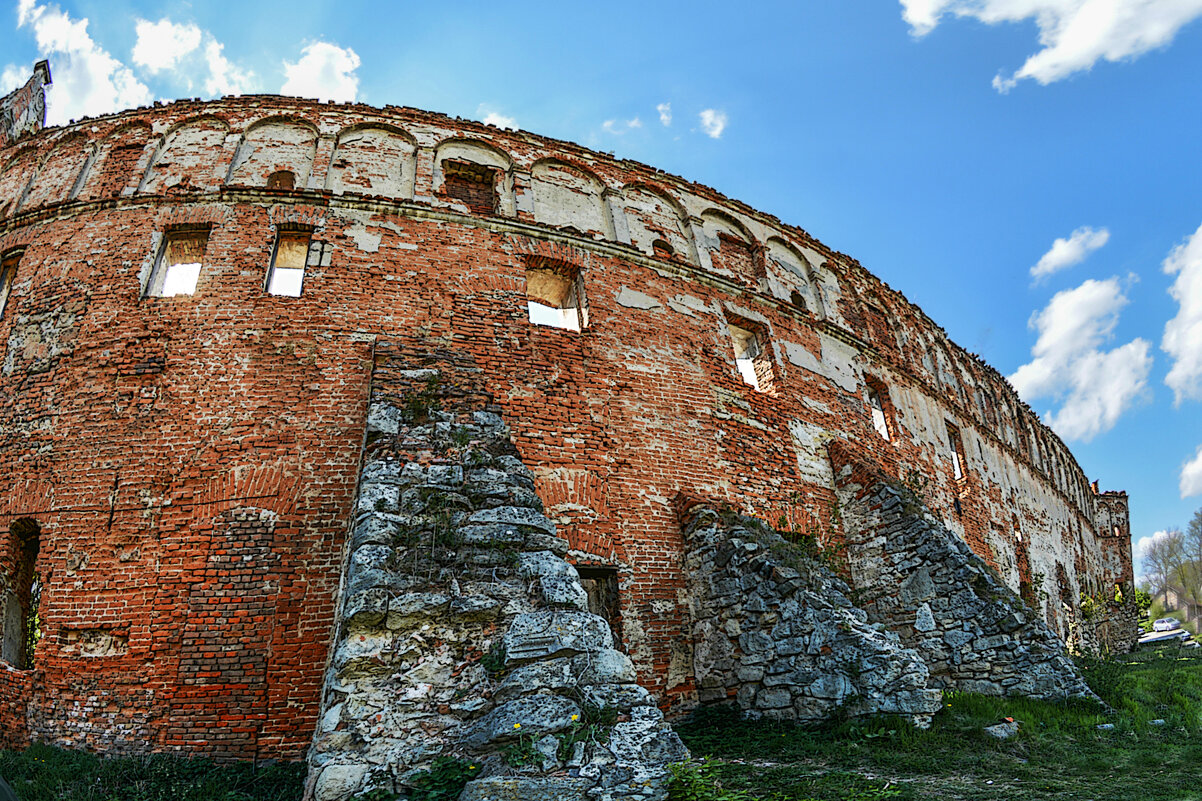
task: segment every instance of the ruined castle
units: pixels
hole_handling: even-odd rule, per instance
[[[0,600],[3,604],[0,746],[42,741],[109,752],[176,751],[234,759],[309,759],[311,795],[329,801],[397,781],[441,753],[477,754],[482,766],[521,729],[543,753],[540,777],[561,797],[639,798],[683,752],[662,717],[705,703],[735,703],[751,715],[812,721],[844,706],[930,719],[944,687],[1055,698],[1089,693],[1063,649],[1129,648],[1131,555],[1126,493],[1100,490],[1002,377],[864,267],[801,230],[695,183],[580,146],[413,109],[250,96],[154,105],[52,129],[11,130],[0,154]],[[548,744],[594,709],[617,710],[608,743]]]

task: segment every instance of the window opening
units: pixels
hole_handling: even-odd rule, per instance
[[[0,261],[0,319],[3,316],[12,287],[15,280],[17,269],[22,253],[17,250],[4,256]]]
[[[526,270],[527,304],[530,323],[575,331],[580,331],[587,326],[587,312],[582,281],[578,268],[566,262],[543,258],[528,261]]]
[[[887,441],[891,440],[885,406],[879,390],[873,386],[869,386],[867,390],[873,425],[880,436]]]
[[[734,273],[738,277],[754,282],[758,281],[762,277],[756,263],[754,251],[751,245],[742,239],[719,232],[717,236],[719,241],[718,256],[722,266]]]
[[[10,535],[16,547],[17,557],[14,574],[4,598],[3,636],[0,645],[0,658],[19,669],[30,669],[33,665],[33,656],[41,634],[41,623],[39,615],[41,584],[37,569],[37,558],[40,547],[40,529],[36,522],[26,517],[13,522],[10,528]]]
[[[304,272],[310,249],[311,235],[309,231],[281,231],[276,240],[267,283],[268,294],[282,296],[299,297],[302,293]]]
[[[727,319],[727,325],[734,344],[736,364],[739,374],[744,382],[760,392],[769,392],[773,390],[774,375],[766,337],[743,320],[736,322]]]
[[[465,161],[455,160],[447,160],[442,163],[444,178],[444,191],[446,195],[462,202],[474,213],[493,214],[497,207],[496,179],[497,169]]]
[[[272,173],[268,178],[266,187],[267,189],[290,190],[294,189],[295,181],[295,175],[291,171],[283,170]]]
[[[602,566],[577,566],[577,570],[581,585],[586,593],[589,612],[605,619],[613,630],[616,639],[620,642],[620,604],[617,568]]]
[[[187,229],[166,232],[146,296],[165,297],[194,294],[198,280],[209,235],[208,229]]]
[[[946,424],[949,443],[951,447],[954,476],[957,481],[964,480],[966,476],[962,442],[960,432],[958,428],[949,422]]]

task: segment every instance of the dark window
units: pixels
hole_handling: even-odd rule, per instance
[[[3,317],[16,275],[18,266],[22,253],[18,251],[14,251],[5,255],[0,261],[0,318]]]
[[[600,566],[577,566],[581,584],[588,598],[588,611],[607,620],[614,632],[615,637],[620,641],[620,607],[617,568]]]
[[[718,233],[719,250],[711,256],[718,267],[727,269],[746,282],[756,285],[763,275],[759,265],[757,265],[754,251],[751,245],[742,239],[723,233]]]
[[[447,160],[442,163],[444,178],[444,191],[446,195],[463,203],[474,213],[490,214],[495,213],[497,206],[496,182],[498,170],[470,162],[455,160]]]
[[[268,178],[266,188],[269,189],[290,190],[294,189],[295,181],[295,175],[291,171],[283,170],[272,173]]]
[[[10,537],[17,555],[15,571],[10,580],[4,597],[2,642],[0,642],[0,658],[19,669],[28,669],[32,667],[35,649],[41,635],[39,612],[41,586],[37,569],[37,559],[40,546],[40,528],[36,522],[28,518],[22,518],[13,522],[10,528]]]

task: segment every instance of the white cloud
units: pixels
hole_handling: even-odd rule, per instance
[[[18,27],[32,27],[39,55],[51,57],[54,84],[47,89],[47,121],[51,126],[66,123],[69,119],[109,113],[148,103],[152,99],[149,89],[136,79],[132,71],[96,43],[87,31],[88,19],[73,19],[53,3],[39,4],[34,0],[19,0],[17,9]]]
[[[1200,445],[1194,457],[1181,467],[1179,486],[1181,499],[1202,494],[1202,445]]]
[[[0,95],[5,95],[23,85],[28,80],[32,73],[31,67],[10,64],[5,66],[2,72],[0,72]]]
[[[167,73],[173,82],[191,92],[198,76],[202,76],[204,94],[208,96],[231,95],[244,93],[253,89],[257,83],[253,72],[239,68],[224,56],[224,46],[209,32],[201,29],[193,23],[175,23],[166,17],[157,22],[139,19],[135,27],[137,39],[131,55],[133,63],[153,74]]]
[[[642,127],[642,122],[637,116],[629,120],[622,121],[613,119],[607,120],[602,123],[602,128],[607,132],[616,135],[622,135],[632,129],[638,129]]]
[[[1039,29],[1040,51],[1030,56],[1020,69],[1008,76],[1000,72],[993,80],[994,88],[1006,93],[1022,79],[1033,79],[1045,85],[1091,67],[1100,59],[1113,62],[1135,58],[1151,50],[1169,45],[1179,29],[1202,14],[1202,0],[902,0],[903,17],[916,37],[924,36],[937,26],[944,14],[973,18],[990,25],[1033,20]]]
[[[301,58],[295,63],[284,62],[286,80],[280,90],[281,94],[324,100],[347,101],[356,100],[359,80],[354,71],[360,66],[360,58],[353,49],[340,47],[318,40],[303,47]]]
[[[176,67],[182,59],[200,47],[203,32],[194,23],[178,24],[164,18],[157,22],[140,19],[136,22],[135,29],[137,39],[131,54],[133,63],[144,68],[152,74]]]
[[[1160,530],[1140,538],[1133,543],[1132,550],[1134,560],[1140,564],[1138,572],[1137,583],[1141,585],[1151,584],[1153,578],[1146,573],[1146,568],[1142,563],[1152,545],[1163,540],[1170,535],[1167,530]]]
[[[204,57],[209,74],[205,81],[205,92],[210,96],[242,94],[252,90],[256,84],[254,73],[237,67],[223,56],[224,46],[213,38],[209,38],[204,47]]]
[[[1078,228],[1071,233],[1068,239],[1062,238],[1055,239],[1052,246],[1029,271],[1033,278],[1038,279],[1080,263],[1091,253],[1105,245],[1110,235],[1107,228],[1096,230],[1088,226]]]
[[[1187,240],[1173,249],[1162,263],[1165,274],[1177,276],[1169,291],[1179,305],[1178,313],[1166,324],[1160,347],[1175,360],[1164,382],[1174,391],[1175,403],[1179,405],[1185,399],[1202,400],[1202,225]]]
[[[1202,494],[1202,444],[1197,449],[1194,458],[1185,463],[1181,469],[1179,485],[1181,499]]]
[[[666,127],[671,125],[672,119],[671,105],[667,102],[657,104],[656,108],[661,124]]]
[[[1160,530],[1151,535],[1145,536],[1136,541],[1132,548],[1135,557],[1141,559],[1145,557],[1152,544],[1156,542],[1163,541],[1170,533],[1166,530]]]
[[[1088,280],[1076,288],[1057,293],[1043,310],[1032,317],[1030,325],[1040,333],[1029,361],[1008,378],[1022,398],[1029,403],[1038,398],[1051,398],[1061,402],[1060,410],[1044,414],[1046,422],[1064,438],[1087,441],[1113,427],[1123,413],[1146,394],[1147,377],[1151,366],[1150,343],[1140,338],[1105,352],[1100,347],[1111,339],[1121,310],[1127,302],[1116,277],[1104,281]]]
[[[518,126],[515,118],[493,110],[485,104],[480,104],[477,109],[476,113],[485,124],[493,125],[500,128],[517,130]]]
[[[700,123],[703,130],[710,137],[716,139],[720,138],[727,124],[728,118],[725,112],[718,111],[714,109],[705,109],[699,115]]]

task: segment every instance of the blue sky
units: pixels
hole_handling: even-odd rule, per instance
[[[172,3],[18,0],[0,20],[0,90],[15,87],[37,58],[50,57],[55,81],[48,100],[51,123],[177,97],[260,91],[411,106],[507,124],[643,161],[710,186],[804,228],[829,245],[849,254],[920,306],[958,342],[1010,376],[1022,395],[1069,443],[1089,477],[1130,492],[1135,545],[1170,526],[1183,526],[1202,503],[1202,0],[849,0],[796,3],[324,3]]]

